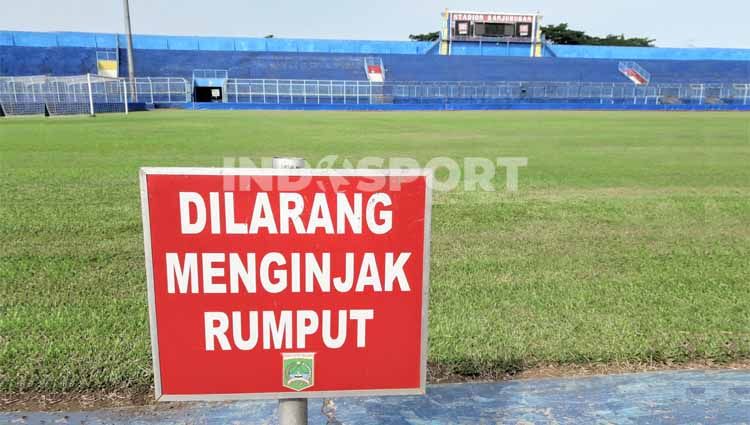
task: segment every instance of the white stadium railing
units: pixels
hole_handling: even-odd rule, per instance
[[[689,103],[702,104],[728,102],[750,106],[750,84],[745,83],[725,84],[653,84],[639,86],[627,83],[536,82],[401,82],[391,83],[392,88],[384,90],[395,98],[416,103],[450,99],[455,101],[468,100],[495,101],[539,101],[580,102],[650,104]]]
[[[287,103],[314,104],[332,104],[339,103],[346,104],[375,103],[382,99],[384,84],[372,83],[368,81],[344,80],[292,80],[270,79],[227,79],[227,98],[228,102],[247,103],[280,104]]]
[[[400,82],[374,83],[366,81],[320,80],[234,79],[228,79],[226,102],[270,104],[334,104],[389,103],[395,101],[401,103],[427,103],[439,101],[522,102],[574,102],[607,104],[624,103],[651,105],[678,103],[706,104],[715,103],[732,103],[750,105],[750,84],[745,83],[727,84],[664,84],[636,85],[629,83],[532,82],[517,81],[513,82]]]
[[[129,104],[138,103],[154,103],[189,102],[191,98],[190,86],[186,80],[181,78],[137,78],[133,80],[113,78],[91,75],[52,77],[48,76],[0,77],[0,112],[7,116],[40,114],[57,115],[95,114],[109,112],[128,112]]]
[[[750,83],[721,84],[658,84],[636,85],[628,83],[536,82],[515,81],[485,82],[396,82],[378,83],[367,81],[327,80],[253,79],[226,79],[224,102],[263,104],[309,104],[458,103],[574,103],[625,104],[648,105],[693,104],[705,105],[720,104],[750,105]],[[34,76],[20,77],[0,77],[0,113],[7,115],[47,114],[51,115],[90,114],[105,112],[127,112],[129,104],[166,104],[192,102],[192,83],[183,78],[166,77],[136,78],[132,81],[91,75],[65,77]]]
[[[192,101],[192,86],[190,82],[184,78],[164,77],[140,77],[134,79],[134,85],[135,101],[148,104],[163,103],[185,103]]]

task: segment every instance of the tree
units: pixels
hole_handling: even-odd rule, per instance
[[[440,38],[440,34],[438,30],[434,32],[427,33],[421,34],[411,34],[409,35],[409,39],[415,41],[436,41]]]
[[[638,37],[630,38],[626,38],[624,34],[618,35],[612,35],[610,34],[603,38],[595,38],[593,45],[621,46],[642,47],[654,47],[654,39],[645,38]]]
[[[624,34],[618,35],[609,34],[604,37],[591,36],[582,31],[570,29],[567,23],[562,23],[557,25],[548,25],[542,27],[542,32],[548,41],[558,44],[577,45],[621,46],[650,47],[654,47],[654,39],[643,37],[626,38]]]
[[[542,33],[548,41],[558,44],[574,45],[585,44],[588,36],[582,31],[573,30],[569,28],[567,23],[562,23],[557,25],[548,25],[541,28]]]

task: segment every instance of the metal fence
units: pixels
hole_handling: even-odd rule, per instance
[[[227,90],[227,101],[241,103],[286,104],[298,103],[303,104],[340,104],[382,103],[383,92],[386,85],[364,81],[328,80],[290,80],[268,79],[229,79],[226,86]]]
[[[0,102],[32,103],[55,102],[59,103],[66,102],[75,103],[80,102],[88,102],[88,81],[87,76],[82,76],[51,78],[44,76],[31,76],[27,77],[16,77],[0,78]],[[103,80],[93,80],[97,83]]]
[[[11,115],[46,114],[53,115],[78,114],[93,114],[97,112],[123,112],[127,110],[125,103],[127,88],[122,80],[97,76],[86,75],[82,76],[58,77],[37,76],[0,78],[0,105],[4,114]]]
[[[460,103],[493,103],[516,102],[542,103],[547,102],[566,103],[633,104],[653,105],[664,104],[735,104],[750,105],[750,84],[745,83],[729,84],[654,84],[637,86],[631,83],[549,82],[428,82],[424,81],[375,83],[364,81],[318,80],[234,79],[228,79],[226,102],[274,104],[320,104],[433,103],[437,102]]]
[[[629,83],[545,82],[504,81],[496,82],[429,82],[425,81],[380,83],[365,81],[265,79],[227,79],[224,88],[223,102],[266,104],[384,104],[389,103],[412,104],[435,103],[554,103],[659,105],[680,104],[717,105],[750,105],[750,83],[723,84],[659,84],[637,85]],[[68,114],[124,111],[128,102],[149,104],[170,103],[185,103],[193,101],[193,84],[184,78],[164,77],[147,77],[130,80],[85,75],[66,77],[33,76],[25,77],[0,77],[0,105],[6,116],[37,113]]]
[[[191,88],[187,81],[181,78],[137,78],[132,82],[126,79],[111,78],[93,75],[57,77],[44,76],[0,77],[0,110],[6,115],[48,114],[52,115],[75,114],[93,114],[101,112],[127,112],[129,103],[154,103],[189,102],[191,98]]]
[[[183,78],[165,77],[140,77],[134,79],[133,87],[135,95],[132,101],[149,104],[162,103],[184,103],[192,101],[192,84]]]
[[[210,79],[224,79],[228,78],[228,69],[194,69],[193,72],[193,79],[199,78]]]
[[[491,83],[445,82],[414,82],[412,83],[391,83],[391,89],[385,88],[384,93],[392,95],[396,101],[420,103],[439,101],[464,102],[548,102],[563,103],[572,102],[609,104],[628,103],[649,105],[682,103],[697,104],[726,103],[750,105],[750,84],[655,84],[639,86],[629,83],[589,83],[567,82],[495,82]]]

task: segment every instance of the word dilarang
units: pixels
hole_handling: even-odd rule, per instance
[[[384,193],[373,193],[365,200],[362,193],[355,193],[351,200],[343,193],[337,193],[335,197],[335,205],[331,206],[328,199],[324,193],[315,193],[308,209],[305,198],[300,193],[280,192],[277,202],[272,203],[267,193],[263,192],[254,193],[253,205],[237,205],[240,211],[238,215],[235,206],[234,192],[224,192],[223,197],[217,192],[209,192],[208,203],[202,194],[191,192],[180,192],[179,197],[181,234],[199,234],[208,229],[211,234],[257,234],[262,230],[270,234],[289,234],[293,230],[297,234],[315,234],[320,228],[327,234],[363,234],[363,226],[373,234],[382,235],[392,230],[392,212],[388,209],[392,204],[391,196]],[[238,216],[247,217],[249,211],[249,223],[244,220],[238,220]]]

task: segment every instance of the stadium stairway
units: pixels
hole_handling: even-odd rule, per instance
[[[650,73],[644,68],[634,61],[623,61],[619,63],[618,69],[621,73],[631,80],[634,84],[639,85],[645,85],[649,84],[650,80]]]

